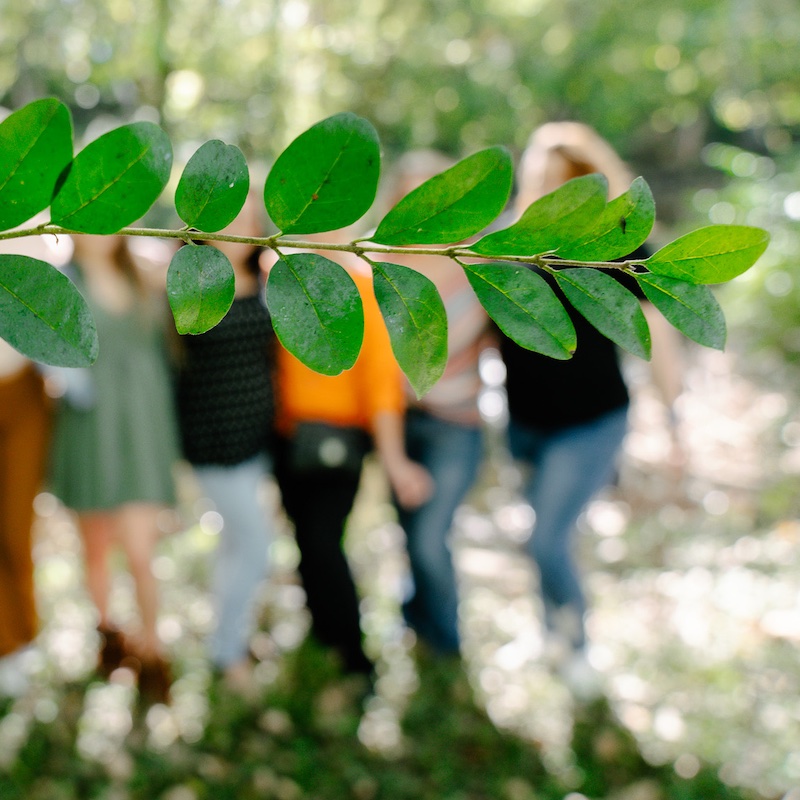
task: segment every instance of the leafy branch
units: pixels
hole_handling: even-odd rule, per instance
[[[316,240],[289,239],[280,235],[264,236],[247,236],[217,232],[209,233],[186,227],[177,230],[158,228],[136,227],[124,227],[115,233],[126,236],[175,239],[187,244],[200,241],[209,242],[226,242],[250,245],[279,252],[279,249],[333,251],[351,253],[368,262],[367,254],[390,255],[416,255],[445,257],[456,261],[461,258],[479,258],[478,254],[466,246],[433,247],[380,245],[371,243],[369,238],[355,239],[349,242],[323,242]],[[543,253],[526,256],[509,254],[498,257],[503,262],[527,264],[553,269],[565,267],[579,267],[609,269],[629,271],[644,264],[643,259],[623,260],[611,262],[570,260]],[[0,241],[43,235],[72,235],[80,232],[61,226],[46,223],[32,227],[0,232]]]
[[[239,242],[271,249],[279,256],[267,280],[266,299],[281,343],[311,368],[331,376],[351,367],[360,353],[364,323],[360,294],[345,268],[314,251],[348,252],[362,259],[372,270],[374,292],[390,336],[395,357],[419,395],[427,391],[443,373],[447,356],[447,319],[435,285],[421,273],[382,259],[399,254],[449,258],[463,269],[479,301],[501,329],[521,345],[557,359],[568,359],[579,345],[566,307],[542,274],[549,275],[569,303],[614,343],[644,358],[650,358],[649,330],[636,297],[606,272],[621,269],[638,282],[644,295],[686,336],[708,347],[723,348],[726,322],[708,285],[728,281],[750,268],[766,249],[769,237],[765,230],[743,226],[709,226],[680,238],[645,259],[626,260],[651,234],[656,208],[647,182],[638,177],[624,194],[607,202],[607,182],[601,174],[578,177],[533,203],[513,225],[484,234],[507,207],[514,177],[510,155],[502,146],[476,152],[409,193],[387,212],[369,238],[326,243],[298,238],[345,228],[359,221],[374,203],[380,175],[380,145],[373,126],[367,120],[345,112],[321,121],[296,138],[276,160],[263,186],[264,207],[279,232],[263,238],[221,233],[240,213],[250,190],[249,170],[240,149],[217,140],[204,143],[184,166],[175,194],[175,210],[186,226],[178,230],[130,227],[160,198],[172,171],[172,147],[164,131],[152,123],[125,124],[101,136],[73,157],[71,118],[65,105],[53,98],[37,100],[12,114],[0,126],[0,241],[36,235],[81,233],[160,237],[184,242],[211,241]],[[52,265],[20,255],[0,255],[0,336],[31,358],[64,366],[87,366],[97,357],[97,335],[88,307],[76,288]],[[217,248],[183,247],[172,257],[167,276],[167,295],[179,333],[201,334],[222,320],[234,299],[233,269]],[[18,227],[49,206],[50,221],[27,229]]]

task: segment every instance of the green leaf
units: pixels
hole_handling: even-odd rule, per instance
[[[558,256],[565,259],[574,259],[586,261],[609,261],[628,256],[644,243],[651,232],[655,219],[655,203],[649,187],[644,178],[638,177],[632,183],[628,191],[608,203],[602,213],[589,230],[573,241],[558,250]]]
[[[503,147],[493,147],[473,154],[442,173],[431,178],[404,197],[381,221],[371,241],[389,245],[457,243],[482,230],[500,214],[508,201],[513,181],[513,167],[509,153]]]
[[[724,315],[711,289],[705,285],[694,284],[660,275],[648,274],[640,274],[636,277],[645,295],[672,325],[693,341],[708,347],[720,350],[724,349],[726,338],[726,324]]]
[[[602,175],[592,174],[570,180],[554,191],[531,204],[516,223],[508,228],[489,234],[469,248],[482,255],[494,256],[515,255],[528,256],[553,251],[574,240],[595,221],[605,205],[607,192],[607,181]]]
[[[474,292],[489,315],[497,324],[503,332],[523,347],[556,359],[565,360],[570,358],[576,347],[576,336],[574,327],[564,307],[543,278],[525,266],[506,264],[462,264]]]
[[[395,357],[418,397],[427,393],[442,375],[446,366],[448,353],[447,318],[443,302],[437,288],[429,278],[410,268],[386,262],[372,263],[374,292],[388,332]]]
[[[233,268],[227,257],[219,250],[212,246],[186,245],[175,253],[168,269],[166,285],[168,301],[172,311],[178,333],[185,334],[201,334],[219,323],[229,310],[234,298],[235,281]]]
[[[267,302],[275,332],[284,347],[310,368],[325,375],[336,375],[354,366],[360,350],[364,331],[364,314],[360,295],[352,278],[341,266],[320,255],[309,253],[299,253],[281,257],[270,271],[267,287]]]
[[[0,336],[27,357],[50,365],[68,367],[88,367],[96,360],[98,352],[98,339],[94,321],[86,301],[69,279],[52,265],[37,259],[20,255],[0,255]]]
[[[745,226],[727,225],[715,225],[699,229],[679,238],[658,251],[643,263],[651,272],[696,284],[714,284],[728,281],[750,268],[764,252],[769,242],[769,234],[763,229]]]
[[[111,234],[130,224],[146,213],[161,193],[169,178],[172,161],[172,148],[166,133],[151,122],[137,122],[119,127],[94,140],[76,156],[53,200],[51,208],[52,222],[68,229],[85,233]]]
[[[57,179],[72,158],[72,125],[69,111],[65,105],[56,99],[43,99],[32,102],[7,117],[0,125],[0,230],[8,230],[28,220],[50,204]]]
[[[554,274],[558,284],[571,304],[600,332],[619,346],[646,360],[650,359],[650,333],[638,299],[611,276],[593,268],[561,269]]]
[[[267,178],[264,194],[266,208],[273,222],[285,234],[309,234],[337,229],[356,222],[370,207],[375,197],[380,171],[380,149],[377,133],[368,121],[351,113],[341,113],[317,123],[294,140],[276,161]]]
[[[175,194],[175,202],[177,213],[188,226],[206,232],[218,231],[230,224],[242,209],[249,190],[250,181],[248,167],[244,156],[237,146],[226,144],[219,140],[212,140],[203,144],[189,160],[184,169]]]

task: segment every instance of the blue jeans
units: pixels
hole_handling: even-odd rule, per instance
[[[267,572],[269,546],[273,537],[273,528],[270,516],[258,501],[264,479],[270,474],[268,459],[263,454],[234,466],[219,466],[211,465],[195,466],[194,470],[205,496],[212,501],[223,521],[218,548],[214,556],[212,572],[212,589],[216,613],[216,627],[210,642],[210,656],[215,666],[223,669],[246,657],[253,623],[253,607],[257,591]]]
[[[482,450],[482,434],[478,427],[449,422],[419,411],[408,412],[406,423],[406,444],[409,457],[425,466],[431,474],[435,484],[432,498],[419,508],[410,511],[398,507],[398,517],[406,535],[413,587],[411,596],[404,602],[404,614],[408,622],[424,641],[440,652],[459,652],[458,617],[458,588],[448,540],[455,512],[474,483],[481,462]]]
[[[554,431],[545,431],[519,424],[512,420],[509,427],[509,442],[512,455],[533,467],[533,471],[523,490],[524,496],[536,513],[533,533],[527,544],[528,552],[538,566],[547,628],[564,634],[575,648],[581,648],[585,641],[583,620],[586,604],[572,550],[576,521],[591,498],[613,478],[616,457],[627,429],[627,406],[606,414],[590,422]]]

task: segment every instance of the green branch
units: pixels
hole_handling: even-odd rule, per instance
[[[679,331],[703,345],[723,347],[726,325],[709,286],[728,281],[750,268],[766,249],[770,236],[760,228],[718,224],[689,233],[643,260],[629,257],[649,239],[655,219],[655,203],[645,180],[637,177],[625,194],[607,201],[607,181],[599,173],[575,178],[531,204],[510,227],[499,228],[514,183],[511,156],[503,146],[481,150],[418,186],[384,214],[370,234],[343,243],[316,241],[315,237],[360,224],[376,199],[380,171],[380,144],[370,122],[347,112],[322,120],[295,139],[272,165],[263,188],[264,211],[281,232],[263,238],[223,233],[240,214],[251,191],[249,168],[240,149],[215,139],[200,146],[184,167],[175,191],[175,211],[184,226],[177,230],[129,226],[142,219],[166,189],[172,172],[172,146],[165,132],[152,123],[130,123],[103,134],[75,155],[69,110],[55,98],[30,103],[0,122],[0,242],[32,236],[84,234],[153,237],[185,243],[227,242],[269,249],[280,257],[269,276],[265,294],[276,332],[286,348],[311,368],[331,376],[351,367],[360,352],[364,321],[359,290],[344,268],[319,253],[351,253],[372,268],[372,286],[398,362],[419,395],[428,390],[443,372],[447,356],[447,318],[436,286],[418,271],[392,263],[392,256],[440,257],[460,265],[487,314],[519,345],[557,359],[569,359],[579,343],[562,295],[551,288],[557,282],[571,307],[617,344],[644,358],[650,353],[646,325],[637,313],[639,300],[606,272],[626,272],[640,284],[645,295]],[[29,357],[61,366],[89,366],[98,349],[96,327],[84,298],[68,278],[48,263],[21,255],[0,254],[0,336]],[[179,333],[202,334],[223,319],[234,297],[234,271],[219,247],[178,247],[167,270],[167,295]],[[51,220],[47,224],[16,228],[48,209]]]
[[[239,243],[270,249],[278,253],[278,248],[308,251],[326,251],[351,253],[370,263],[367,253],[383,256],[388,255],[437,256],[453,260],[466,259],[479,261],[516,263],[540,266],[546,268],[581,267],[629,271],[634,267],[643,265],[643,260],[617,261],[581,261],[562,259],[554,255],[541,254],[526,256],[509,254],[489,257],[475,253],[470,248],[461,246],[423,247],[417,246],[396,246],[371,243],[364,237],[346,243],[325,242],[287,238],[278,234],[267,237],[257,237],[198,231],[185,228],[180,229],[142,228],[126,227],[118,230],[118,235],[179,240],[186,243],[194,241]],[[82,235],[78,232],[58,225],[46,223],[31,228],[0,232],[0,241],[40,235]]]

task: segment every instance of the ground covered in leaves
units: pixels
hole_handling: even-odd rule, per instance
[[[491,455],[484,478],[456,523],[455,549],[463,590],[463,660],[432,659],[402,625],[398,609],[407,574],[403,545],[377,469],[367,470],[362,498],[352,518],[348,546],[363,589],[364,630],[380,671],[374,694],[362,702],[363,687],[342,676],[332,658],[305,639],[308,623],[295,571],[297,552],[285,523],[272,548],[274,571],[262,594],[259,632],[253,637],[257,686],[252,697],[233,693],[210,673],[202,646],[212,621],[206,578],[219,520],[198,502],[185,475],[180,529],[165,537],[155,566],[163,587],[162,636],[173,656],[176,679],[171,706],[140,707],[131,674],[119,669],[106,684],[93,674],[97,646],[93,615],[83,588],[79,540],[69,515],[45,494],[38,501],[36,560],[43,629],[31,662],[33,688],[17,701],[0,701],[0,799],[5,800],[195,800],[237,798],[396,800],[659,800],[800,798],[800,669],[800,584],[797,474],[800,470],[800,419],[790,397],[758,387],[737,375],[729,356],[693,354],[679,410],[679,449],[668,434],[664,412],[634,367],[629,376],[638,389],[619,484],[592,505],[583,522],[581,545],[591,599],[591,660],[603,679],[604,698],[579,703],[543,662],[535,575],[521,552],[531,515],[516,493],[519,477],[488,428]],[[131,586],[121,571],[112,602],[120,618],[133,618]]]

